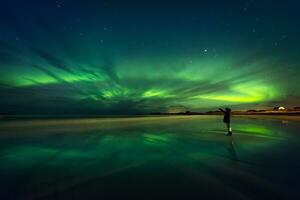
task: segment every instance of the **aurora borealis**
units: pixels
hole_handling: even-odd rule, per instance
[[[230,106],[235,109],[266,108],[279,105],[298,106],[300,95],[298,76],[300,72],[300,43],[299,12],[300,4],[297,0],[277,1],[262,0],[228,1],[98,1],[49,0],[41,1],[25,0],[1,1],[0,14],[0,105],[1,114],[127,114],[157,112],[175,112],[184,110],[203,111],[225,106]]]

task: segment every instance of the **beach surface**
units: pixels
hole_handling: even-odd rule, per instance
[[[157,116],[110,118],[97,117],[87,118],[30,118],[26,117],[2,118],[0,122],[0,199],[101,199],[122,198],[145,199],[164,199],[168,198],[183,199],[299,199],[298,182],[300,175],[300,152],[299,148],[300,140],[299,132],[300,128],[299,116],[232,116],[233,137],[225,136],[227,130],[222,122],[222,116],[201,116]]]

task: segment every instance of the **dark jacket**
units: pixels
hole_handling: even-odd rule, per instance
[[[230,110],[226,110],[220,109],[224,114],[223,122],[226,123],[230,123],[231,111]]]
[[[224,117],[223,122],[226,123],[230,123],[230,112],[225,111],[224,113]]]

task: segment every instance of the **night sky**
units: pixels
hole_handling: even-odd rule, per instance
[[[300,106],[299,76],[300,72],[300,2],[296,0],[277,1],[265,0],[245,0],[159,1],[70,0],[1,0],[0,11],[0,114],[127,114],[157,112],[198,111],[214,110],[220,107],[229,106],[234,109],[263,109],[281,105],[289,107]]]

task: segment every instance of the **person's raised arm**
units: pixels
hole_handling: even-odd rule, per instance
[[[223,110],[224,109],[219,108],[219,110],[224,113],[226,112]]]

